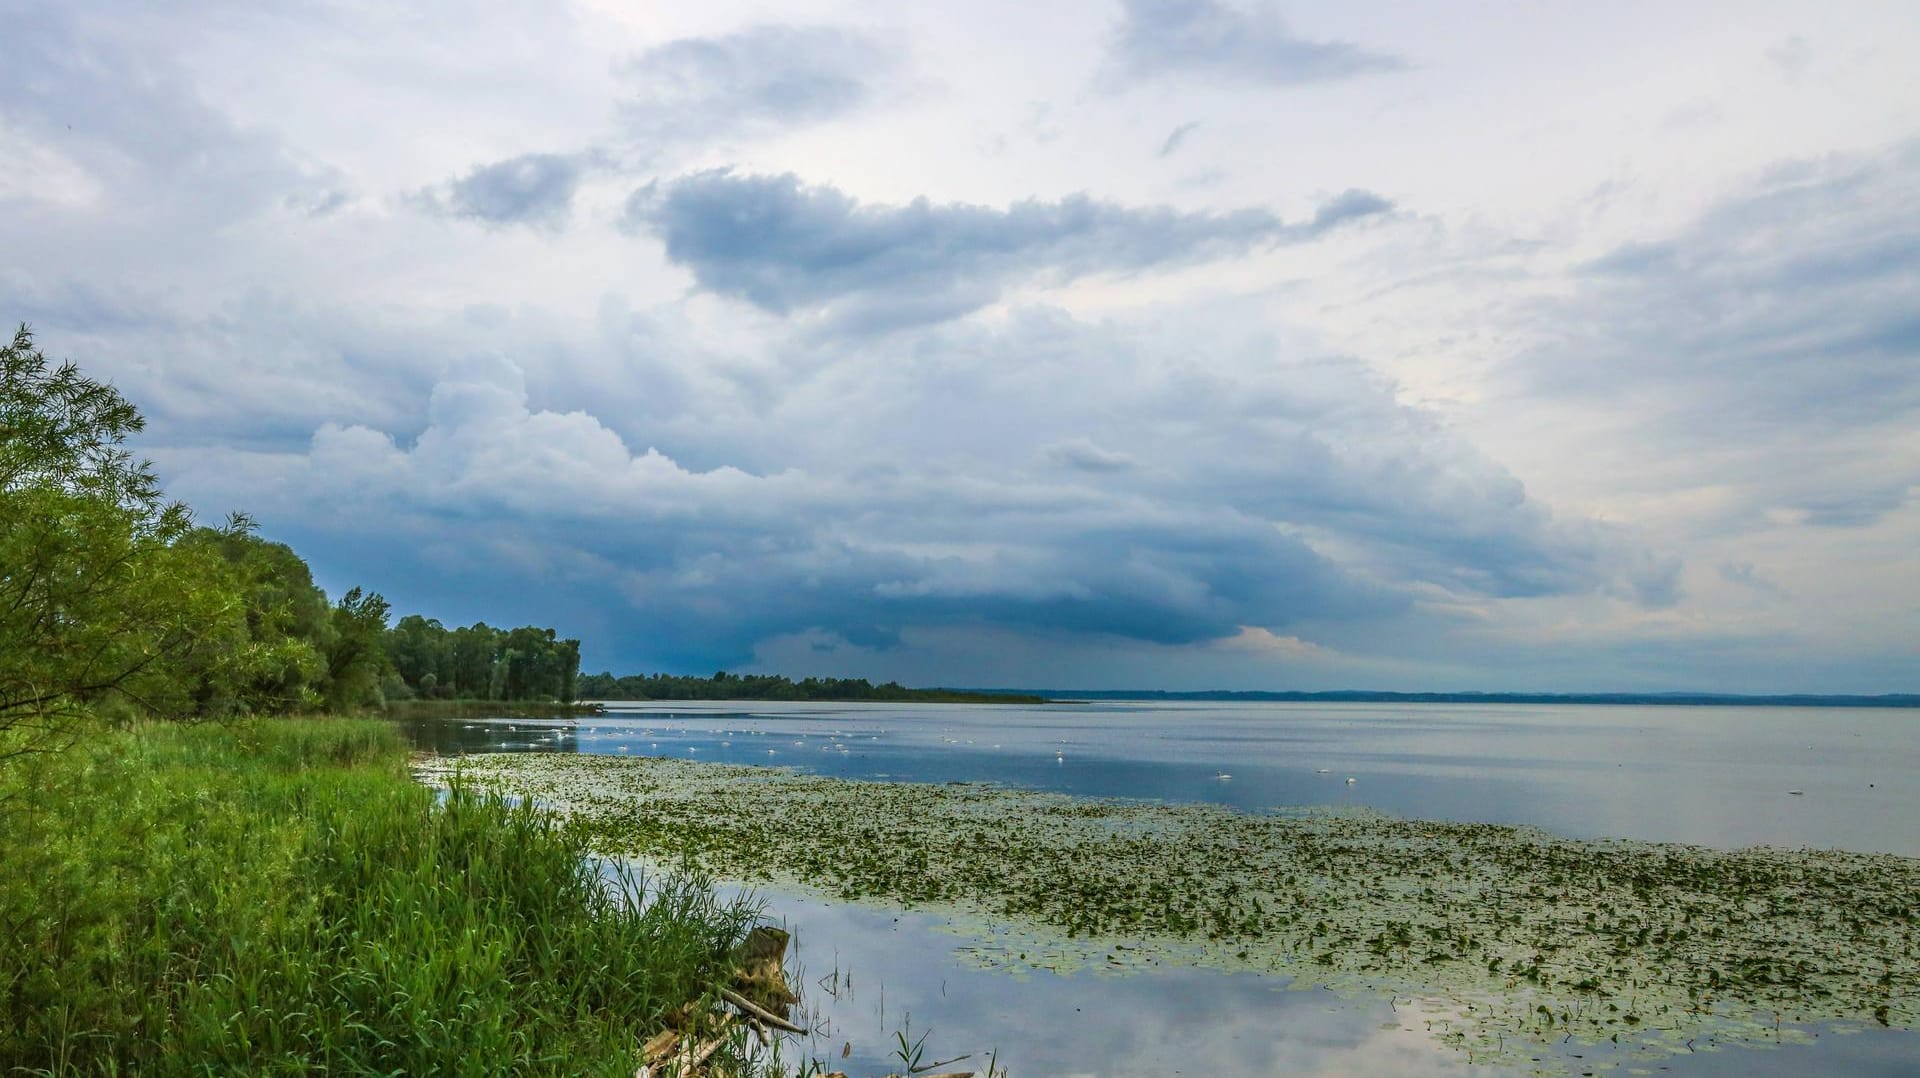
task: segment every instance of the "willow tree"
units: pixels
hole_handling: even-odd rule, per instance
[[[149,462],[135,458],[123,443],[145,426],[140,413],[112,385],[87,377],[72,363],[50,364],[23,325],[0,353],[0,756],[43,746],[72,728],[77,719],[111,698],[128,699],[150,714],[177,713],[190,706],[179,673],[183,659],[221,643],[221,628],[235,613],[232,593],[208,585],[205,555],[176,542],[191,528],[187,508],[165,499]]]

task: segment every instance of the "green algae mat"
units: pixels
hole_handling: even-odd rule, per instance
[[[836,780],[781,769],[568,754],[505,754],[434,762],[421,770],[433,782],[453,778],[549,804],[606,855],[693,862],[722,878],[800,887],[840,898],[926,908],[949,916],[971,961],[1007,969],[1114,970],[1178,963],[1281,974],[1294,986],[1388,995],[1476,1062],[1549,1064],[1570,1045],[1615,1045],[1614,1062],[1706,1044],[1776,1044],[1818,1029],[1913,1028],[1920,1013],[1920,859],[1846,852],[1760,848],[1731,851],[1649,842],[1573,840],[1522,827],[1409,820],[1374,812],[1278,810],[1252,814],[1215,806],[1069,797],[977,784],[934,785]]]

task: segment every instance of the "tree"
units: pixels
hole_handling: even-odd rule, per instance
[[[91,705],[119,695],[161,714],[185,712],[192,704],[179,675],[180,663],[211,644],[239,615],[239,606],[202,553],[175,546],[192,524],[185,506],[165,501],[149,462],[137,460],[123,448],[126,437],[144,429],[143,417],[112,385],[84,377],[73,363],[51,366],[24,325],[0,352],[0,732],[13,732],[0,753],[32,749],[65,732]]]
[[[503,633],[481,622],[474,625],[453,630],[451,643],[453,678],[453,696],[465,699],[495,699],[494,688],[495,661]]]
[[[416,615],[409,615],[400,619],[386,634],[385,647],[390,660],[400,678],[419,696],[432,697],[443,683],[452,688],[454,660],[453,640],[440,621]]]
[[[336,710],[352,710],[381,703],[380,682],[390,668],[384,645],[390,606],[381,595],[355,587],[342,597],[332,610],[333,635],[327,650],[327,678],[325,692],[328,705]]]
[[[232,514],[225,529],[196,528],[178,543],[183,548],[204,551],[224,573],[223,586],[241,598],[244,631],[222,652],[205,656],[194,668],[196,712],[212,716],[235,713],[282,713],[311,709],[320,705],[327,676],[327,654],[334,632],[330,603],[313,581],[309,565],[288,546],[258,537],[256,523],[244,514]]]

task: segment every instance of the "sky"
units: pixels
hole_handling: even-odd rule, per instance
[[[582,640],[586,670],[773,672],[978,687],[1816,692],[1920,691],[1920,21],[1910,3],[1270,3],[1263,0],[648,5],[607,0],[0,2],[0,321],[29,323],[44,350],[115,382],[149,417],[137,448],[205,521],[242,509],[305,556],[333,595],[360,583],[443,623],[548,624]]]

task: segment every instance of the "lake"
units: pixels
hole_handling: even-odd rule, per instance
[[[1730,847],[1764,844],[1920,855],[1920,711],[1854,709],[1418,704],[1099,703],[1028,706],[681,703],[615,705],[608,714],[571,721],[450,719],[409,724],[417,743],[444,753],[528,751],[645,755],[788,767],[838,777],[918,782],[980,781],[1078,795],[1220,803],[1252,811],[1285,806],[1366,806],[1413,818],[1527,824],[1572,837],[1618,837]],[[1439,1045],[1412,1002],[1290,990],[1279,978],[1187,968],[1118,975],[1034,973],[1024,979],[978,970],[953,953],[960,942],[926,914],[769,892],[770,912],[795,930],[808,1006],[816,1010],[813,1053],[860,1076],[898,1069],[896,1034],[926,1035],[925,1062],[995,1049],[1016,1075],[1502,1073]],[[1651,1056],[1570,1045],[1542,1065],[1575,1075],[1588,1070],[1683,1074],[1920,1074],[1920,1037],[1876,1029],[1844,1036],[1812,1030],[1813,1044]]]

